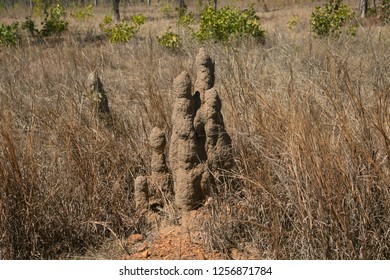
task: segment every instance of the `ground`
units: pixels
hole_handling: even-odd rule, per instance
[[[211,260],[234,259],[258,259],[250,250],[239,250],[235,248],[225,254],[209,248],[206,243],[202,233],[204,222],[208,220],[210,217],[207,207],[197,210],[183,213],[180,225],[164,224],[164,222],[157,224],[151,224],[152,228],[147,235],[137,234],[132,234],[126,238],[106,241],[99,249],[89,252],[81,258],[92,259],[108,259],[131,260]]]
[[[155,223],[153,218],[149,218],[151,229],[147,234],[133,234],[124,239],[116,239],[105,242],[99,249],[89,252],[82,258],[93,259],[111,259],[134,260],[207,260],[225,259],[220,253],[207,248],[202,235],[202,224],[207,220],[209,215],[206,208],[184,213],[183,213],[180,225],[167,224],[166,221]]]
[[[121,257],[122,259],[131,260],[159,259],[164,260],[203,260],[220,259],[222,258],[220,254],[215,252],[207,252],[200,234],[191,233],[187,231],[181,226],[172,226],[161,229],[155,236],[149,238],[145,238],[141,235],[137,234],[131,235],[126,241],[125,245],[129,251],[129,254],[126,254]]]

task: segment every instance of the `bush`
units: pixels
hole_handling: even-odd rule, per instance
[[[146,17],[142,14],[137,14],[133,16],[132,15],[131,21],[135,24],[139,26],[143,25],[145,23],[146,19]]]
[[[181,26],[188,28],[190,24],[191,25],[195,21],[193,15],[191,13],[185,12],[187,13],[182,14],[179,18],[177,22],[178,25]]]
[[[320,6],[316,7],[311,17],[311,24],[315,35],[322,38],[331,34],[336,36],[340,35],[342,31],[341,28],[350,20],[354,17],[354,13],[345,3],[339,3],[337,7],[336,4],[328,3],[321,7]],[[352,34],[355,32],[353,27],[350,27],[347,33]]]
[[[41,31],[42,35],[45,36],[55,35],[59,35],[66,31],[68,27],[68,22],[62,19],[65,15],[65,11],[64,10],[60,5],[57,5],[50,9],[49,13],[45,13],[46,15],[44,21],[44,25]]]
[[[11,25],[0,24],[0,45],[11,46],[16,46],[18,40],[17,35],[17,33],[18,23],[15,23]]]
[[[119,43],[125,43],[129,41],[138,31],[138,27],[134,25],[131,25],[125,22],[120,22],[110,29],[109,38],[110,42],[114,44]]]
[[[171,31],[170,32],[170,28],[165,32],[163,33],[159,36],[157,38],[160,45],[169,49],[176,49],[180,47],[181,43],[180,36],[177,34]]]
[[[141,25],[145,23],[146,18],[143,14],[139,14],[132,17],[130,23],[123,20],[120,22],[113,25],[112,15],[105,15],[103,22],[99,26],[103,33],[108,37],[110,42],[114,44],[121,43],[125,43],[129,41],[139,30]]]
[[[173,12],[174,12],[174,10],[169,3],[166,3],[160,10],[165,16],[170,17],[171,17]]]
[[[388,23],[390,22],[390,0],[383,0],[381,7],[381,12],[380,17],[383,22],[387,24]]]
[[[32,36],[37,37],[47,37],[53,35],[60,36],[63,32],[67,31],[69,23],[62,18],[65,16],[65,11],[60,5],[56,5],[49,10],[49,12],[46,10],[44,11],[45,15],[42,28],[39,30],[36,26],[35,22],[31,18],[27,18],[25,22],[22,24],[22,28],[28,31]]]
[[[72,16],[78,20],[84,20],[88,18],[90,18],[94,16],[93,7],[92,5],[88,5],[87,7],[80,9],[74,14]]]
[[[22,29],[27,30],[30,34],[31,35],[35,37],[36,36],[38,36],[39,32],[35,25],[35,22],[30,19],[32,18],[26,18],[26,21],[22,23]]]
[[[300,19],[298,15],[293,15],[289,20],[287,23],[287,28],[291,31],[297,26],[300,21]]]
[[[223,42],[228,42],[233,38],[243,36],[250,36],[263,41],[266,32],[262,29],[254,10],[251,5],[247,10],[241,12],[233,8],[228,6],[218,10],[216,10],[210,6],[201,13],[200,25],[199,29],[195,34],[197,39],[201,41],[206,40],[213,40]]]

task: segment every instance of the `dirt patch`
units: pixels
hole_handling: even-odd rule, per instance
[[[182,217],[183,221],[182,225],[178,226],[166,226],[147,238],[145,238],[141,235],[135,234],[128,237],[124,244],[127,254],[121,256],[121,259],[130,260],[211,260],[222,259],[221,253],[210,251],[208,251],[205,247],[204,241],[200,230],[203,222],[207,219],[207,214],[203,211],[191,211]]]

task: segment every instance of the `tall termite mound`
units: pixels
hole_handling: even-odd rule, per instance
[[[201,188],[201,181],[204,170],[204,166],[198,155],[198,141],[194,126],[194,120],[197,108],[197,96],[191,94],[191,80],[188,72],[182,72],[173,82],[174,92],[176,99],[174,105],[172,117],[172,133],[170,145],[169,159],[173,176],[175,197],[175,202],[178,208],[185,210],[191,210],[200,206],[204,197],[204,193]]]
[[[196,57],[197,77],[194,87],[194,93],[192,93],[191,79],[188,73],[184,71],[173,81],[173,91],[175,98],[172,116],[172,131],[169,143],[169,164],[173,179],[173,189],[176,206],[183,211],[191,211],[201,206],[208,195],[212,194],[215,181],[224,171],[233,167],[234,163],[232,153],[232,141],[225,128],[223,117],[221,111],[222,103],[218,91],[214,88],[215,76],[215,64],[202,47]],[[166,176],[169,169],[166,165],[164,152],[165,146],[165,135],[159,128],[154,128],[149,139],[153,151],[152,158],[152,173],[150,177]],[[140,201],[153,192],[149,183],[149,191],[136,191],[143,197],[135,200]],[[144,190],[144,179],[136,179],[137,190]],[[165,189],[169,190],[170,183],[166,180],[159,180]]]
[[[231,151],[232,143],[230,135],[226,132],[223,117],[221,112],[222,104],[218,91],[214,86],[215,78],[215,63],[206,52],[204,48],[201,48],[196,58],[197,76],[195,84],[195,96],[199,95],[200,99],[200,107],[197,111],[194,121],[194,125],[198,140],[198,154],[202,161],[206,163],[207,170],[204,174],[204,178],[212,179],[215,175],[219,174],[221,170],[231,169],[234,164]],[[203,184],[208,184],[212,183],[203,180]],[[214,176],[209,176],[212,172]]]

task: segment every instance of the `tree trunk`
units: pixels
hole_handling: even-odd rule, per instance
[[[360,0],[360,17],[363,18],[366,16],[368,8],[368,0]]]
[[[113,14],[114,18],[116,21],[117,22],[121,21],[120,20],[119,6],[120,0],[113,0]]]
[[[217,10],[217,0],[214,0],[214,9]]]

